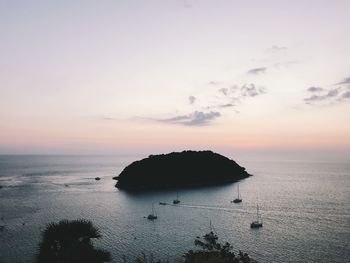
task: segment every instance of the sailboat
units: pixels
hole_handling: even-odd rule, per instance
[[[237,198],[230,202],[233,203],[241,203],[242,202],[242,198],[241,200],[239,190],[239,184],[237,188],[238,188],[238,194]]]
[[[152,213],[147,216],[147,219],[152,220],[153,220],[157,219],[157,215],[154,208],[154,204],[152,204]]]
[[[257,218],[255,222],[254,220],[251,224],[251,228],[259,228],[263,226],[262,220],[260,219],[259,208],[258,203],[257,205]]]
[[[217,238],[218,240],[217,234],[212,224],[211,219],[210,221],[210,232],[205,235],[204,238],[206,240],[212,242],[216,242]]]
[[[177,196],[175,200],[173,200],[173,204],[179,204],[180,202],[179,198],[178,197],[178,193],[177,191]]]

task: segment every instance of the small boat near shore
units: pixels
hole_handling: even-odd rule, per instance
[[[216,242],[216,241],[218,238],[217,233],[213,225],[212,226],[212,222],[210,219],[210,223],[209,228],[210,232],[205,235],[204,238],[206,240],[212,242]]]

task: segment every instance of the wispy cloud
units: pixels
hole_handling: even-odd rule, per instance
[[[318,101],[322,101],[336,97],[339,93],[339,88],[335,89],[333,89],[329,90],[321,95],[311,95],[311,96],[304,99],[307,102]]]
[[[273,64],[272,67],[278,69],[289,68],[296,65],[301,64],[301,61],[293,60],[291,61],[284,61],[278,62]]]
[[[312,86],[313,87],[309,87],[307,90],[307,91],[312,92],[322,92],[324,89],[320,87],[316,87]]]
[[[189,104],[191,105],[195,103],[196,99],[196,97],[194,96],[189,96],[188,100],[189,98]]]
[[[326,99],[326,96],[312,95],[306,98],[304,98],[304,101],[308,104],[310,104],[310,102],[321,101]]]
[[[266,93],[265,87],[258,86],[253,83],[238,85],[235,84],[228,88],[221,88],[217,90],[217,94],[215,95],[216,101],[212,102],[208,105],[202,108],[207,110],[210,109],[223,109],[236,107],[240,104],[246,99],[255,97]],[[235,109],[236,114],[240,112]]]
[[[209,125],[211,121],[212,121],[221,116],[220,112],[211,111],[209,112],[195,111],[195,112],[185,115],[179,115],[171,118],[165,119],[158,119],[158,121],[163,122],[174,124],[179,124],[187,126],[198,126]]]
[[[284,46],[280,46],[274,45],[271,47],[266,49],[265,52],[268,53],[275,53],[279,52],[286,51],[288,48]]]
[[[222,88],[217,91],[221,92],[223,95],[227,96],[229,91],[229,89],[227,88]]]
[[[221,82],[215,81],[211,81],[210,80],[209,85],[216,86],[221,84]]]
[[[217,90],[218,94],[214,97],[218,100],[214,103],[211,103],[209,106],[205,107],[206,109],[217,108],[228,108],[237,106],[245,100],[249,98],[255,97],[266,93],[266,91],[264,87],[258,86],[253,83],[248,83],[250,84],[245,84],[239,85],[235,84],[228,88],[221,88]]]
[[[223,104],[215,106],[218,108],[228,108],[236,106],[234,105],[236,104],[228,103],[227,104]]]
[[[195,105],[197,109],[188,113],[184,112],[183,114],[177,114],[172,117],[164,118],[147,118],[151,120],[164,123],[188,126],[206,126],[211,124],[225,113],[231,112],[238,113],[237,107],[244,101],[257,96],[264,94],[266,89],[253,83],[248,84],[241,84],[227,85],[227,87],[214,89],[211,88],[202,94],[196,94],[196,96],[192,95],[188,97],[188,103],[191,105]],[[200,98],[200,103],[197,103],[197,98]]]
[[[235,100],[240,100],[245,98],[243,97],[253,97],[264,94],[266,93],[266,89],[253,83],[249,83],[249,84],[246,83],[242,85],[233,85],[229,88],[221,88],[217,91],[221,94],[230,99]]]
[[[257,67],[259,68],[254,68],[249,70],[247,73],[248,74],[254,75],[261,74],[265,73],[267,69],[266,67]]]
[[[310,95],[308,97],[304,98],[304,102],[307,104],[313,105],[326,104],[332,104],[350,99],[350,92],[349,90],[345,90],[341,87],[327,89],[319,87],[311,87],[307,89],[307,91]]]
[[[228,103],[224,104],[220,104],[208,106],[207,106],[204,108],[208,110],[211,109],[222,109],[229,108],[237,106],[236,105],[232,103]]]
[[[256,87],[255,84],[251,83],[252,84],[244,84],[241,88],[241,95],[245,97],[255,97],[257,96],[265,93],[265,89],[264,89],[261,87]]]
[[[350,84],[350,77],[348,77],[346,78],[340,82],[335,84],[336,85]]]
[[[335,84],[328,88],[326,88],[314,86],[308,88],[307,91],[309,95],[304,100],[305,103],[311,105],[329,105],[337,103],[346,101],[350,101],[350,77],[346,77],[348,78],[345,78],[341,81]],[[333,87],[336,86],[338,87]]]
[[[94,118],[95,120],[102,121],[116,121],[119,119],[109,116],[98,116]]]
[[[341,98],[344,99],[350,99],[350,91],[346,91],[346,92],[342,94]]]

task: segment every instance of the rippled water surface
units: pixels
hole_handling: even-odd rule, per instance
[[[159,206],[158,201],[171,202],[176,196],[176,191],[161,191],[149,193],[129,193],[116,189],[112,177],[116,175],[130,162],[143,156],[0,156],[0,225],[5,225],[4,230],[0,231],[0,262],[12,263],[33,261],[42,228],[49,222],[64,219],[86,218],[94,222],[100,229],[103,236],[96,244],[110,251],[115,262],[120,262],[122,254],[131,259],[141,252],[153,253],[156,258],[169,259],[179,258],[186,250],[193,247],[193,240],[209,231],[209,222],[211,221],[221,241],[227,241],[233,244],[235,250],[241,249],[261,262],[350,262],[350,162],[342,162],[238,160],[253,176],[239,183],[243,202],[235,205],[229,202],[236,196],[237,184],[179,191],[180,204],[176,206],[171,205]],[[255,219],[257,201],[259,203],[264,225],[260,230],[250,229],[250,222]],[[159,218],[152,223],[143,217],[150,213],[153,202]],[[100,181],[93,180],[96,176],[101,177]]]

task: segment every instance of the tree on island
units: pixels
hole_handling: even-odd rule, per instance
[[[52,223],[48,224],[42,234],[42,240],[39,246],[39,251],[37,255],[36,263],[101,263],[111,261],[111,257],[110,253],[104,250],[95,248],[91,239],[102,237],[99,231],[89,220],[80,219],[71,221],[63,220],[58,223]]]

